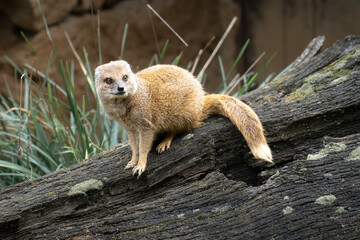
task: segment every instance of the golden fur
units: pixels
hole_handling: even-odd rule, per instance
[[[159,133],[166,132],[167,136],[156,149],[160,153],[169,148],[172,140],[178,133],[187,132],[199,126],[209,114],[219,114],[229,118],[237,127],[244,137],[255,157],[272,163],[271,151],[266,142],[261,123],[253,110],[248,106],[239,100],[230,96],[213,94],[206,95],[200,83],[187,70],[171,65],[158,65],[147,68],[134,75],[127,61],[118,60],[96,67],[95,78],[96,90],[100,101],[105,111],[122,125],[127,131],[132,152],[132,157],[126,168],[133,168],[133,173],[140,176],[146,167],[148,153],[151,149],[154,138]]]

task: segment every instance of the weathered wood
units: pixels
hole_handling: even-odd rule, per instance
[[[276,163],[275,165],[266,165],[253,159],[241,135],[229,120],[215,116],[210,118],[200,127],[189,133],[176,138],[170,150],[158,156],[154,151],[150,153],[147,170],[140,179],[134,178],[129,170],[123,170],[131,155],[129,146],[121,146],[81,163],[34,180],[11,186],[3,190],[0,197],[0,239],[196,239],[357,239],[360,232],[360,146],[360,38],[355,36],[336,42],[332,47],[302,63],[302,67],[271,83],[265,88],[250,93],[241,98],[255,109],[264,124]]]
[[[262,120],[274,149],[277,163],[303,157],[321,147],[317,144],[324,135],[335,136],[345,136],[349,134],[360,132],[360,118],[359,114],[360,98],[360,38],[356,36],[350,36],[341,41],[338,41],[330,48],[302,64],[297,71],[284,76],[272,82],[265,88],[253,91],[242,98],[254,108]]]

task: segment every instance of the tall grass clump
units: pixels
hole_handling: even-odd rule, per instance
[[[5,57],[14,69],[14,78],[20,81],[20,86],[19,100],[13,96],[6,79],[4,79],[4,86],[7,90],[7,96],[0,94],[0,188],[26,180],[32,179],[52,172],[75,163],[79,162],[114,146],[125,139],[125,133],[119,125],[105,114],[101,108],[96,94],[93,74],[95,66],[90,66],[88,55],[84,48],[82,57],[77,53],[66,33],[65,34],[83,73],[86,84],[82,99],[75,99],[75,82],[80,80],[74,78],[75,63],[61,60],[53,46],[48,62],[44,63],[26,36],[22,33],[23,37],[38,58],[40,68],[25,64],[24,70],[15,64],[10,58]],[[217,92],[223,94],[230,94],[234,96],[238,96],[248,91],[254,84],[257,78],[270,62],[271,58],[257,74],[249,69],[243,75],[233,73],[250,41],[247,41],[239,53],[234,63],[227,72],[220,56],[217,57],[222,75],[222,81]],[[161,52],[153,56],[149,65],[158,64],[163,62],[169,42],[167,40]],[[56,64],[54,74],[62,80],[60,85],[49,74],[52,62]],[[121,59],[124,51],[128,25],[126,24],[124,30],[121,46]],[[206,78],[206,69],[204,65],[198,75],[198,79],[204,83]],[[193,73],[196,69],[196,65],[201,55],[200,53],[194,63],[188,63],[188,69],[192,68]],[[177,65],[182,57],[182,52],[169,63]],[[98,27],[99,58],[101,64],[100,30]],[[44,17],[45,27],[51,43],[52,39]],[[34,76],[39,79],[36,83],[32,80]],[[91,105],[91,99],[95,99],[95,104]]]
[[[91,72],[86,72],[91,81],[86,83],[86,92],[79,105],[75,97],[74,84],[74,62],[62,62],[54,52],[57,68],[57,72],[63,83],[61,87],[51,79],[48,72],[51,60],[49,60],[45,73],[26,64],[29,70],[36,73],[41,79],[42,86],[34,84],[26,69],[21,69],[13,63],[11,59],[7,58],[12,64],[24,88],[21,92],[20,102],[16,102],[5,80],[8,97],[0,95],[1,102],[0,109],[1,116],[0,121],[1,125],[0,136],[0,187],[49,173],[83,160],[106,149],[110,148],[118,143],[118,134],[121,130],[118,124],[107,116],[101,109],[97,100],[94,108],[90,104],[90,97],[97,99],[94,87],[90,85],[94,80]]]
[[[52,49],[49,60],[45,65],[27,37],[22,33],[22,35],[40,62],[40,70],[30,65],[25,64],[25,69],[20,68],[10,58],[6,57],[9,63],[13,66],[15,74],[14,78],[20,80],[20,101],[16,101],[5,78],[4,81],[7,92],[7,96],[0,94],[0,188],[29,179],[35,178],[89,158],[91,156],[97,154],[118,144],[118,137],[122,130],[117,122],[110,119],[101,109],[96,94],[94,82],[93,69],[90,65],[86,50],[84,50],[84,60],[78,59],[86,80],[86,88],[81,100],[75,98],[75,81],[74,76],[75,66],[74,62],[65,62],[59,58],[56,49]],[[56,65],[56,75],[60,77],[62,84],[57,84],[48,73],[53,61]],[[40,79],[40,84],[36,84],[32,79],[32,74]],[[45,26],[51,42],[51,36],[44,17]],[[90,99],[95,99],[95,106],[91,106]]]

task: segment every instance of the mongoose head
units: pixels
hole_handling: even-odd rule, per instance
[[[137,90],[138,86],[137,80],[135,75],[132,71],[129,64],[126,61],[120,60],[116,61],[112,61],[106,64],[101,65],[96,68],[95,73],[95,85],[97,93],[101,101],[105,101],[113,99],[126,98],[135,94]]]

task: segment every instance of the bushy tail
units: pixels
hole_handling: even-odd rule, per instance
[[[229,118],[232,122],[237,127],[244,137],[252,153],[256,158],[264,160],[272,163],[272,156],[271,151],[267,143],[264,133],[262,125],[258,117],[254,111],[247,105],[241,101],[235,98],[225,95],[211,94],[205,96],[204,106],[201,118],[201,121],[205,119],[208,115],[213,114],[218,114]]]

